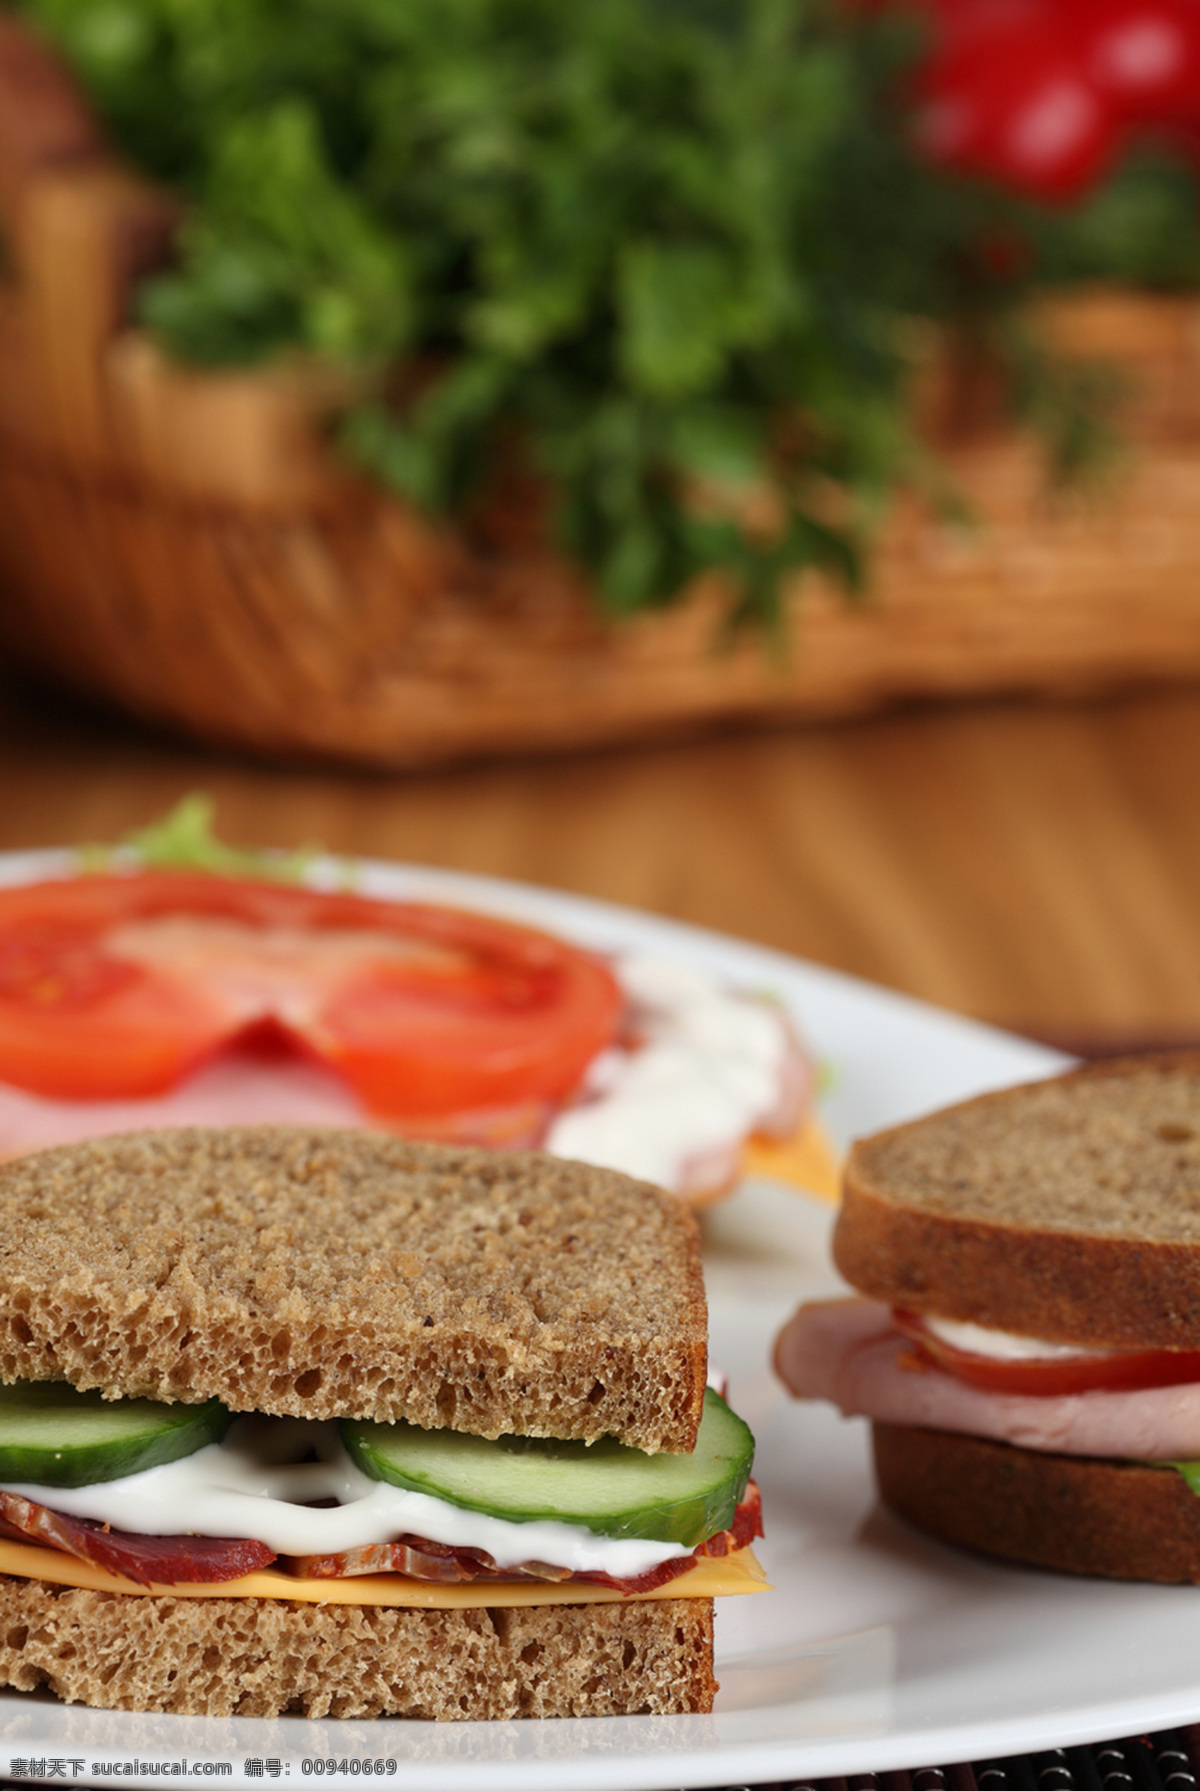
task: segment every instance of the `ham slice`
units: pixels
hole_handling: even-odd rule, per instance
[[[96,1101],[67,1101],[43,1098],[0,1081],[0,1156],[12,1156],[95,1137],[163,1127],[247,1124],[301,1124],[352,1127],[368,1123],[360,1103],[341,1079],[319,1065],[296,1057],[267,1058],[253,1052],[231,1052],[215,1059],[172,1090],[151,1098]]]
[[[170,1127],[274,1124],[390,1130],[386,1121],[366,1110],[349,1086],[331,1069],[296,1052],[270,1048],[269,1042],[262,1048],[237,1048],[222,1052],[174,1088],[152,1098],[91,1101],[47,1099],[0,1081],[0,1159],[96,1137]],[[434,1127],[422,1126],[420,1135],[446,1142],[503,1149],[549,1148],[562,1155],[554,1138],[546,1139],[556,1111],[545,1102],[526,1102],[512,1106],[444,1116]],[[721,1144],[698,1152],[685,1152],[660,1179],[685,1198],[706,1201],[731,1188],[740,1174],[746,1132],[736,1128]],[[790,1041],[783,1063],[779,1089],[770,1112],[754,1123],[756,1136],[790,1137],[811,1094],[812,1068],[798,1045]]]
[[[240,1048],[219,1055],[173,1089],[152,1098],[97,1101],[68,1101],[43,1098],[0,1081],[0,1159],[95,1137],[168,1127],[279,1124],[387,1130],[386,1123],[366,1110],[349,1087],[332,1071],[300,1054]],[[528,1102],[523,1107],[454,1116],[444,1129],[456,1142],[534,1148],[544,1131],[549,1108]]]
[[[235,1579],[272,1564],[276,1556],[264,1543],[246,1539],[221,1539],[186,1536],[151,1536],[112,1530],[93,1521],[61,1514],[13,1493],[0,1491],[0,1532],[11,1537],[46,1545],[143,1585],[193,1582],[212,1583]]]
[[[1200,1381],[1134,1390],[1096,1390],[1061,1396],[1004,1394],[972,1387],[924,1361],[893,1327],[888,1307],[860,1298],[803,1305],[780,1333],[775,1352],[776,1370],[795,1397],[830,1400],[847,1416],[858,1415],[893,1423],[975,1435],[1042,1451],[1136,1461],[1200,1459]]]

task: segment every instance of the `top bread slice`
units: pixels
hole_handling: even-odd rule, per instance
[[[1200,1349],[1200,1051],[1095,1064],[1043,1082],[986,1095],[856,1143],[846,1166],[844,1202],[833,1241],[836,1266],[855,1287],[891,1305],[1045,1339],[1094,1346]]]
[[[706,1311],[695,1222],[675,1198],[616,1173],[531,1153],[504,1154],[412,1143],[368,1133],[265,1127],[143,1133],[67,1146],[0,1165],[0,1379],[62,1380],[106,1394],[195,1403],[216,1396],[233,1409],[316,1418],[351,1416],[472,1432],[591,1439],[609,1435],[647,1451],[688,1452],[695,1444],[706,1382]]]

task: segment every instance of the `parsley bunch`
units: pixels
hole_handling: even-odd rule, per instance
[[[298,351],[354,373],[356,393],[338,425],[346,450],[383,481],[425,509],[477,520],[501,469],[518,468],[543,498],[554,539],[589,571],[607,609],[619,615],[669,601],[695,575],[717,567],[733,577],[736,618],[772,620],[782,573],[819,563],[856,582],[862,541],[890,486],[922,468],[904,411],[913,324],[1004,304],[1006,295],[974,278],[980,197],[911,157],[895,112],[897,74],[917,45],[903,25],[851,17],[835,0],[24,0],[24,6],[70,55],[123,148],[190,200],[177,267],[144,286],[141,315],[175,356],[225,366]]]

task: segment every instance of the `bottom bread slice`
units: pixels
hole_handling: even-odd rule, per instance
[[[882,1500],[897,1514],[940,1539],[1009,1560],[1078,1574],[1169,1583],[1200,1583],[1200,1500],[1170,1466],[1089,1458],[1031,1450],[972,1436],[877,1422],[872,1425],[876,1472]]]
[[[708,1712],[717,1688],[712,1669],[713,1605],[710,1599],[674,1599],[605,1604],[439,1610],[311,1604],[268,1599],[129,1596],[0,1576],[0,1682],[26,1692],[45,1685],[63,1700],[108,1709],[214,1716],[404,1717],[440,1720]]]

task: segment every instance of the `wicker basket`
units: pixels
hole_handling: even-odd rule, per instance
[[[176,212],[171,200],[113,159],[65,73],[10,15],[0,13],[0,201],[11,264],[0,298],[0,622],[7,654],[196,737],[265,754],[408,765],[486,753],[616,741],[730,718],[843,715],[916,694],[1088,690],[1127,680],[1200,674],[1200,301],[1103,292],[1074,296],[1051,319],[1065,345],[1111,359],[1132,374],[1128,461],[1100,498],[1048,504],[1034,449],[994,430],[954,442],[950,463],[982,526],[957,531],[900,502],[878,551],[871,600],[856,610],[814,578],[793,594],[792,652],[783,664],[749,639],[727,654],[713,647],[722,594],[701,588],[675,610],[606,628],[571,569],[532,545],[483,556],[347,473],[324,446],[323,421],[340,395],[309,369],[202,375],[168,364],[127,320],[133,281],[168,256]]]

